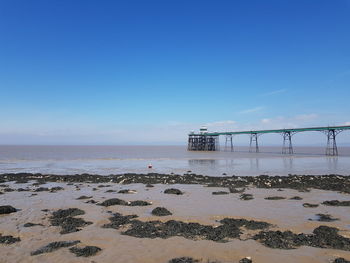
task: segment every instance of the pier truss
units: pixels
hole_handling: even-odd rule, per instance
[[[316,131],[324,133],[326,135],[327,139],[326,155],[331,156],[337,156],[338,152],[336,140],[336,136],[341,132],[346,130],[350,130],[350,126],[334,126],[330,127],[315,127],[305,128],[283,129],[267,130],[247,131],[225,132],[208,132],[196,134],[197,133],[190,133],[188,140],[188,151],[219,151],[219,136],[225,136],[225,151],[234,151],[233,142],[233,137],[236,135],[246,134],[250,136],[250,143],[249,152],[254,152],[259,153],[259,148],[258,139],[261,135],[269,133],[274,133],[281,134],[283,139],[282,154],[292,154],[294,153],[293,149],[292,138],[296,133],[311,131]]]

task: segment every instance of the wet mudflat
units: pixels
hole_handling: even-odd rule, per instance
[[[86,262],[86,260],[97,262],[242,262],[343,262],[350,259],[350,212],[348,204],[350,195],[342,185],[348,185],[348,176],[324,176],[303,182],[303,177],[294,176],[285,181],[280,181],[278,177],[261,177],[252,179],[233,177],[211,180],[206,177],[191,175],[187,178],[176,179],[185,183],[170,180],[174,175],[152,175],[141,182],[133,182],[128,180],[139,180],[140,175],[131,175],[105,178],[95,175],[83,175],[68,177],[64,179],[44,175],[20,174],[17,178],[13,175],[1,175],[1,201],[4,211],[13,211],[0,215],[0,250],[4,252],[0,262]],[[320,182],[310,182],[319,178]],[[330,183],[332,177],[334,182]]]

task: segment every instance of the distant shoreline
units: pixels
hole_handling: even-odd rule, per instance
[[[270,188],[284,188],[301,190],[312,189],[328,190],[337,191],[345,193],[350,193],[350,175],[299,175],[277,176],[262,175],[258,176],[207,176],[188,173],[183,175],[171,174],[159,174],[155,173],[141,174],[130,173],[113,175],[80,174],[72,175],[60,175],[25,173],[13,173],[9,174],[0,174],[0,182],[5,183],[5,182],[14,181],[17,183],[25,183],[31,180],[36,180],[40,183],[55,182],[78,183],[107,183],[130,184],[134,183],[149,184],[197,184],[212,187],[245,187]]]

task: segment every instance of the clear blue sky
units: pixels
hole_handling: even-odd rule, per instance
[[[180,143],[185,141],[187,132],[205,123],[212,130],[230,130],[350,124],[350,0],[266,0],[216,1],[172,0],[146,1],[48,0],[36,1],[0,0],[0,144],[81,144]],[[350,136],[344,135],[343,140],[350,142]]]

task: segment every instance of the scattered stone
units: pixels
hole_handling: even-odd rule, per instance
[[[70,208],[68,209],[55,211],[50,218],[50,221],[53,226],[60,226],[62,229],[61,234],[65,234],[79,231],[81,230],[80,228],[87,225],[92,224],[92,222],[88,222],[84,220],[81,218],[76,218],[73,216],[82,215],[86,213],[84,211],[77,208]]]
[[[217,192],[212,192],[212,195],[224,195],[229,194],[229,192],[223,191],[215,191]]]
[[[146,184],[146,187],[151,188],[155,186],[151,184]]]
[[[17,212],[17,209],[9,205],[3,205],[5,206],[0,206],[0,214],[9,214],[15,212]]]
[[[13,244],[13,243],[21,241],[21,239],[20,238],[16,238],[10,235],[6,236],[2,236],[0,233],[0,244]]]
[[[109,193],[116,192],[116,190],[110,189],[106,191],[105,192],[105,193]]]
[[[322,202],[323,205],[332,206],[350,206],[350,201],[342,201],[336,200],[332,200],[330,201],[326,201]]]
[[[45,246],[38,249],[38,250],[31,252],[31,254],[32,256],[41,254],[45,253],[49,253],[59,249],[60,248],[69,247],[77,244],[81,242],[77,240],[78,241],[62,241],[52,242]]]
[[[88,257],[93,256],[98,253],[98,252],[102,250],[101,248],[94,246],[86,246],[82,248],[74,247],[70,248],[69,250],[73,253],[78,257]]]
[[[304,199],[298,196],[293,196],[295,197],[291,197],[290,200],[301,200]]]
[[[151,215],[160,216],[165,216],[172,215],[172,213],[170,211],[163,207],[155,207],[157,208],[153,209],[151,213],[153,214]]]
[[[184,193],[178,189],[172,188],[168,188],[170,189],[167,189],[163,192],[166,194],[170,194],[181,195]]]
[[[251,194],[241,194],[240,197],[241,200],[250,200],[254,199],[253,195]]]
[[[201,261],[188,257],[182,257],[180,258],[176,258],[172,259],[167,263],[192,263],[199,262]]]
[[[319,206],[318,204],[305,203],[304,202],[303,207],[308,208],[315,208]]]
[[[15,191],[15,189],[9,188],[4,188],[3,191],[6,192],[11,192]]]
[[[41,211],[45,212],[49,212],[49,209],[42,209]]]
[[[130,194],[137,193],[135,192],[137,191],[128,189],[124,189],[119,191],[118,192],[118,193],[123,194]]]
[[[79,197],[78,196],[77,200],[81,200],[88,199],[92,198],[92,196],[87,196],[83,195]]]
[[[39,223],[40,224],[33,223],[27,222],[29,223],[26,223],[22,226],[24,227],[28,227],[39,226],[43,226],[43,225]]]
[[[287,199],[285,197],[277,196],[269,196],[271,197],[266,197],[263,199],[268,200],[278,200]]]

